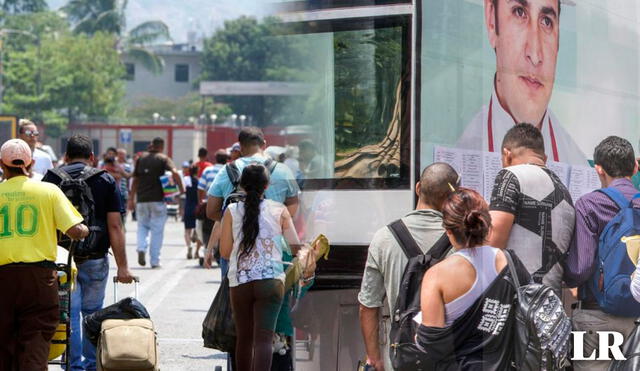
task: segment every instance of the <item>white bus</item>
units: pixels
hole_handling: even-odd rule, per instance
[[[308,240],[323,232],[333,245],[329,260],[320,262],[314,288],[293,312],[298,331],[296,346],[297,370],[353,370],[365,354],[359,326],[357,297],[369,243],[375,231],[410,211],[415,206],[414,185],[422,169],[436,159],[451,162],[462,175],[462,184],[490,195],[496,158],[505,131],[516,122],[529,122],[541,128],[549,161],[563,176],[575,197],[599,185],[590,182],[589,160],[597,143],[609,134],[625,137],[637,148],[640,131],[640,5],[637,1],[563,0],[312,0],[280,3],[278,14],[287,31],[284,37],[293,52],[287,56],[303,72],[311,89],[310,95],[291,99],[286,108],[298,115],[296,124],[306,126],[312,146],[301,166],[308,171],[302,189],[299,232]]]

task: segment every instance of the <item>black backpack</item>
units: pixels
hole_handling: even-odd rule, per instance
[[[514,346],[513,365],[514,369],[522,371],[555,370],[562,370],[568,363],[569,344],[571,332],[571,322],[565,311],[561,300],[549,286],[536,283],[520,284],[511,251],[506,250],[505,254],[517,294],[515,310],[516,324],[514,339]]]
[[[89,228],[89,235],[83,240],[74,245],[74,256],[81,257],[94,257],[105,252],[99,250],[98,244],[101,239],[106,233],[106,226],[104,222],[99,222],[95,216],[95,204],[93,195],[91,189],[87,183],[90,178],[103,174],[106,170],[100,170],[86,165],[77,178],[73,178],[65,171],[60,168],[49,169],[49,171],[58,176],[61,180],[58,186],[84,219],[83,223]],[[70,250],[72,240],[63,233],[58,232],[58,245]]]
[[[395,370],[408,370],[415,371],[428,369],[426,363],[421,361],[424,354],[414,343],[418,325],[413,319],[420,311],[420,298],[422,281],[425,273],[430,267],[443,260],[452,247],[445,233],[424,255],[402,220],[398,220],[387,226],[398,242],[404,253],[409,260],[403,274],[392,316],[390,335],[390,359]]]
[[[222,212],[224,212],[230,204],[235,203],[241,201],[244,197],[243,193],[238,192],[238,188],[240,180],[241,174],[235,162],[225,165],[225,170],[229,179],[229,180],[233,187],[233,191],[226,199],[223,205]],[[276,168],[277,162],[269,158],[263,164],[268,170],[271,175]]]

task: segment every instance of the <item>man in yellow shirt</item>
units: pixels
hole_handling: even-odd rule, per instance
[[[58,187],[52,184],[31,180],[28,175],[33,162],[30,147],[22,139],[11,139],[0,146],[0,164],[6,180],[0,184],[0,291],[2,295],[0,302],[0,370],[46,370],[50,342],[59,320],[58,296],[55,264],[57,248],[56,230],[60,230],[75,240],[88,236],[88,228],[82,224],[83,219]]]

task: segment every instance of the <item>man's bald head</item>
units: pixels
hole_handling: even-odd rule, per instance
[[[457,189],[460,179],[458,174],[455,169],[446,163],[440,162],[436,162],[425,168],[422,173],[419,184],[418,196],[422,202],[429,205],[439,211],[444,201],[452,191],[452,188]]]

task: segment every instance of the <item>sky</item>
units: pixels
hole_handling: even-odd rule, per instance
[[[129,0],[127,11],[127,24],[129,28],[148,20],[162,20],[168,25],[174,42],[178,43],[187,41],[187,31],[193,29],[208,36],[216,29],[223,26],[225,20],[237,18],[242,15],[250,15],[260,17],[266,15],[269,1],[265,0],[143,0]],[[66,4],[68,0],[48,0],[49,8],[55,10]]]

